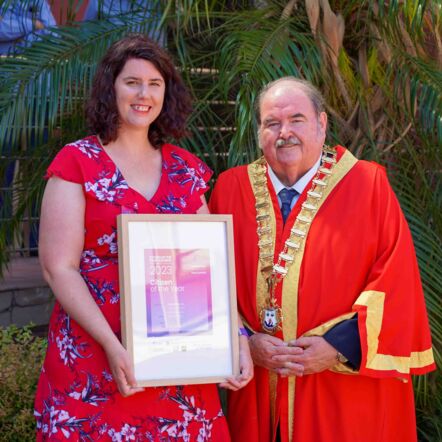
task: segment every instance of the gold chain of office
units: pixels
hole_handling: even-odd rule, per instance
[[[262,274],[267,283],[267,297],[265,303],[260,310],[260,319],[263,332],[273,334],[281,329],[283,317],[281,308],[278,304],[275,295],[275,290],[278,284],[284,279],[295,259],[296,253],[302,248],[315,213],[324,197],[324,191],[328,184],[335,164],[337,155],[336,149],[325,145],[323,148],[321,165],[312,181],[311,187],[308,191],[306,200],[302,203],[302,207],[291,228],[290,235],[284,244],[276,262],[274,262],[274,236],[272,230],[270,213],[271,201],[267,185],[266,171],[267,163],[263,157],[256,162],[255,173],[251,175],[255,192],[255,202],[258,238],[259,256]]]

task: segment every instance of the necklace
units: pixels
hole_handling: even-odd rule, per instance
[[[255,172],[252,177],[255,197],[255,202],[260,266],[263,276],[267,283],[267,295],[265,303],[261,306],[259,315],[262,329],[265,333],[273,334],[282,328],[283,315],[281,307],[277,303],[275,292],[276,288],[287,274],[295,258],[296,253],[301,249],[305,241],[316,211],[323,199],[324,191],[328,184],[336,159],[337,153],[335,148],[323,146],[321,165],[312,181],[311,186],[307,193],[307,198],[302,204],[301,211],[297,216],[290,230],[290,234],[274,263],[274,236],[272,230],[269,211],[272,204],[268,190],[266,173],[267,164],[263,156],[255,162]]]

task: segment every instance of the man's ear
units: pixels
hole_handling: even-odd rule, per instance
[[[260,140],[260,130],[259,128],[256,134],[258,145],[259,149],[263,150],[262,149],[262,148]]]
[[[326,134],[328,118],[326,112],[321,112],[318,119],[319,132],[325,136]]]

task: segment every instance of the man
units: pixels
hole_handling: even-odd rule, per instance
[[[53,16],[48,2],[39,0],[23,2],[14,0],[8,3],[0,9],[0,54],[6,55],[11,54],[14,50],[18,51],[23,47],[27,46],[33,41],[38,40],[38,36],[47,32],[46,28],[56,26],[56,22]]]
[[[239,442],[300,441],[304,442],[351,441],[416,441],[413,393],[409,375],[428,372],[434,368],[427,316],[411,237],[405,220],[382,167],[375,164],[357,160],[341,146],[325,147],[327,118],[319,92],[310,83],[287,77],[268,84],[258,98],[258,138],[264,157],[249,165],[231,169],[220,175],[211,199],[212,213],[233,213],[234,225],[238,302],[241,315],[251,332],[250,345],[255,365],[255,378],[245,389],[230,396],[228,409],[232,439]]]
[[[133,31],[142,32],[146,32],[146,18],[151,17],[148,34],[156,41],[164,47],[166,43],[165,33],[158,29],[162,13],[160,2],[155,1],[127,0],[89,0],[84,15],[84,21],[100,19],[107,19],[117,26],[121,26],[126,23],[119,17],[129,14]]]

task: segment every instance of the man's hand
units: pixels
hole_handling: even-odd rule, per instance
[[[302,337],[287,343],[291,346],[299,347],[303,348],[303,352],[292,357],[292,361],[303,366],[304,370],[303,375],[307,374],[318,373],[331,368],[337,363],[336,358],[337,350],[327,342],[324,338],[317,336],[311,337]],[[273,358],[281,362],[285,359],[281,356],[276,356]]]
[[[250,337],[249,342],[252,358],[255,364],[277,373],[282,376],[303,376],[304,368],[301,364],[296,362],[295,357],[299,357],[303,352],[303,349],[295,346],[290,346],[281,339],[262,333],[256,333]]]
[[[33,19],[34,29],[37,30],[42,30],[46,27],[44,25],[40,20],[36,19],[34,21]]]

